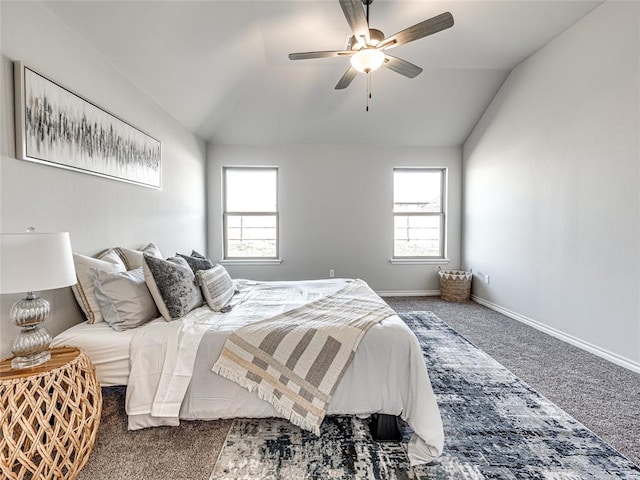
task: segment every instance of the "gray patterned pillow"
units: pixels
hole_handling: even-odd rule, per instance
[[[156,258],[144,253],[143,269],[146,283],[157,306],[162,316],[168,321],[179,319],[190,311],[202,305],[203,301],[200,290],[194,283],[195,275],[187,263],[182,257],[175,257],[165,260]]]
[[[214,264],[207,258],[199,254],[195,255],[193,254],[198,252],[192,252],[191,256],[183,254],[176,253],[176,255],[186,260],[189,265],[195,274],[198,270],[207,270],[213,268]]]
[[[203,295],[209,307],[216,312],[225,312],[230,310],[228,304],[235,292],[233,283],[231,278],[226,270],[223,266],[218,264],[211,269],[197,271],[196,275],[199,279]]]

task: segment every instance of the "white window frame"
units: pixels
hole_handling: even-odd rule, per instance
[[[447,167],[393,167],[393,179],[394,189],[392,201],[393,218],[392,225],[392,257],[390,261],[393,264],[425,264],[429,263],[444,264],[449,261],[446,257],[446,241],[447,233],[446,229],[447,181]],[[440,172],[441,176],[440,180],[441,182],[440,193],[441,195],[439,212],[395,212],[395,173],[399,171],[435,171]],[[395,220],[396,216],[413,216],[436,217],[440,217],[440,234],[439,255],[435,256],[397,256],[395,249]]]
[[[268,166],[222,166],[222,225],[223,247],[223,255],[221,263],[229,265],[236,264],[277,264],[281,263],[279,256],[279,241],[280,237],[279,226],[279,171],[278,167]],[[243,170],[247,171],[264,170],[275,171],[276,175],[276,212],[230,212],[227,208],[227,172],[232,170]],[[234,257],[228,256],[228,249],[227,226],[229,216],[256,216],[275,217],[276,240],[275,249],[275,256],[244,257]]]

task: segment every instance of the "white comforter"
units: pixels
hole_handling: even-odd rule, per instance
[[[208,419],[243,417],[275,417],[280,416],[270,404],[259,399],[255,394],[213,373],[210,369],[217,359],[229,334],[242,325],[264,319],[333,293],[340,289],[348,280],[337,279],[300,282],[266,282],[236,281],[240,292],[235,296],[233,309],[225,314],[215,314],[205,306],[192,311],[180,321],[154,323],[138,330],[131,343],[131,371],[127,388],[126,410],[129,416],[129,429],[178,424],[180,419]],[[391,316],[369,330],[360,344],[354,359],[337,388],[328,409],[328,414],[345,414],[364,415],[379,413],[401,416],[415,431],[407,450],[412,465],[430,462],[442,453],[444,437],[441,419],[418,342],[415,336],[399,317]]]

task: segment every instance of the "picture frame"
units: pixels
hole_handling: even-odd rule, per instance
[[[17,60],[14,64],[16,157],[20,159],[98,176],[157,189],[161,188],[161,142],[122,119],[81,96],[51,80]]]

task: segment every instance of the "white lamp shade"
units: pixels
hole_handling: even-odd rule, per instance
[[[383,52],[374,48],[365,48],[354,54],[351,58],[351,64],[358,72],[372,72],[379,68],[384,62],[385,57]]]
[[[66,287],[77,283],[70,240],[68,232],[56,233],[34,233],[0,234],[0,294],[34,292]]]

